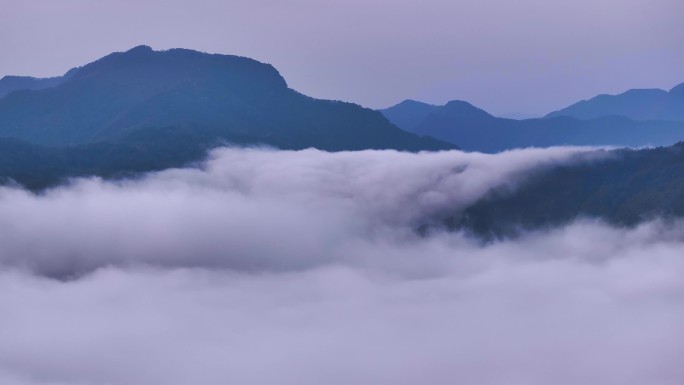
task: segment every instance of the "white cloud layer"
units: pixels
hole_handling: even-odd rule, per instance
[[[371,261],[391,265],[396,264],[373,250],[383,244],[394,249],[398,242],[414,243],[416,237],[413,230],[433,217],[448,214],[472,202],[492,187],[515,183],[519,175],[532,169],[576,158],[592,159],[597,156],[589,149],[556,148],[513,151],[494,156],[460,151],[416,154],[387,151],[328,153],[316,150],[288,151],[224,149],[215,152],[203,169],[171,170],[150,175],[140,180],[113,184],[96,179],[77,181],[67,188],[59,188],[39,196],[13,188],[0,188],[0,264],[23,267],[46,274],[70,274],[109,265],[146,264],[167,266],[216,267],[237,270],[287,270],[307,268],[332,263],[367,263]]]
[[[514,184],[535,168],[570,161],[590,161],[598,155],[586,149],[557,148],[540,150],[519,150],[493,155],[452,152],[412,154],[383,151],[333,154],[312,150],[298,152],[222,149],[201,169],[170,170],[122,183],[82,180],[39,196],[8,187],[0,191],[0,383],[17,385],[282,384],[430,384],[453,383],[492,384],[681,384],[684,375],[680,361],[684,351],[684,226],[653,222],[628,231],[585,220],[553,231],[538,231],[513,240],[484,245],[461,234],[435,234],[422,238],[414,234],[414,227],[471,203],[493,186]],[[54,280],[49,276],[74,276],[71,280]]]

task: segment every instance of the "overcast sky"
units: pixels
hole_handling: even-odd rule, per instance
[[[270,63],[279,69],[291,87],[312,96],[352,101],[372,108],[384,107],[409,98],[440,104],[452,99],[465,99],[496,114],[540,114],[600,93],[616,93],[631,88],[669,88],[684,81],[684,3],[680,0],[580,0],[570,1],[528,0],[343,0],[196,0],[0,0],[0,76],[11,74],[42,76],[57,75],[109,53],[145,44],[157,49],[179,47],[246,56]]]

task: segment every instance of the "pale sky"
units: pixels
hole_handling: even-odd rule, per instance
[[[684,80],[684,2],[680,0],[577,0],[572,2],[544,0],[342,0],[193,0],[0,0],[0,75],[54,76],[110,53],[146,43],[156,49],[180,47],[210,52],[246,56],[275,65],[291,87],[311,96],[349,101],[373,108],[387,107],[409,97],[435,104],[461,98],[496,114],[542,114],[600,93],[618,93],[630,88],[670,88]]]

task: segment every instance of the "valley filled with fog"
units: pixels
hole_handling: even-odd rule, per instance
[[[465,229],[448,229],[439,224],[486,196],[492,189],[514,192],[535,174],[560,165],[593,165],[615,155],[611,152],[579,147],[558,147],[487,154],[450,151],[413,153],[375,150],[331,153],[317,150],[279,151],[266,148],[219,148],[197,167],[170,169],[126,179],[81,178],[37,193],[9,185],[0,189],[0,382],[19,385],[146,384],[438,384],[446,378],[462,384],[674,384],[684,376],[679,357],[684,353],[684,289],[683,222],[655,218],[634,226],[609,225],[596,218],[580,217],[566,224],[521,231],[517,236],[483,239]]]

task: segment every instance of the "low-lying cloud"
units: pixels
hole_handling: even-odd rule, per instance
[[[219,267],[236,271],[275,270],[297,270],[334,263],[397,263],[377,253],[376,248],[388,247],[400,250],[411,248],[416,239],[415,228],[435,218],[453,213],[478,199],[492,187],[506,185],[514,186],[524,174],[538,168],[568,161],[590,160],[597,156],[590,149],[556,148],[523,150],[491,155],[455,151],[417,154],[388,151],[373,151],[328,153],[316,150],[290,151],[227,149],[216,151],[202,169],[177,169],[151,174],[139,180],[113,183],[95,179],[83,179],[40,195],[13,188],[0,188],[0,263],[25,268],[42,274],[67,275],[110,265],[147,264],[172,267]]]
[[[0,383],[24,385],[142,384],[417,384],[448,383],[501,384],[681,384],[684,374],[679,358],[684,354],[684,256],[684,225],[653,222],[631,229],[619,229],[589,220],[484,245],[462,233],[415,234],[416,227],[463,208],[496,186],[516,186],[533,170],[564,162],[590,161],[605,156],[587,148],[524,149],[493,155],[452,152],[414,154],[385,151],[342,153],[229,149],[217,150],[201,169],[166,170],[131,181],[78,180],[40,195],[13,188],[2,188],[0,200]]]

